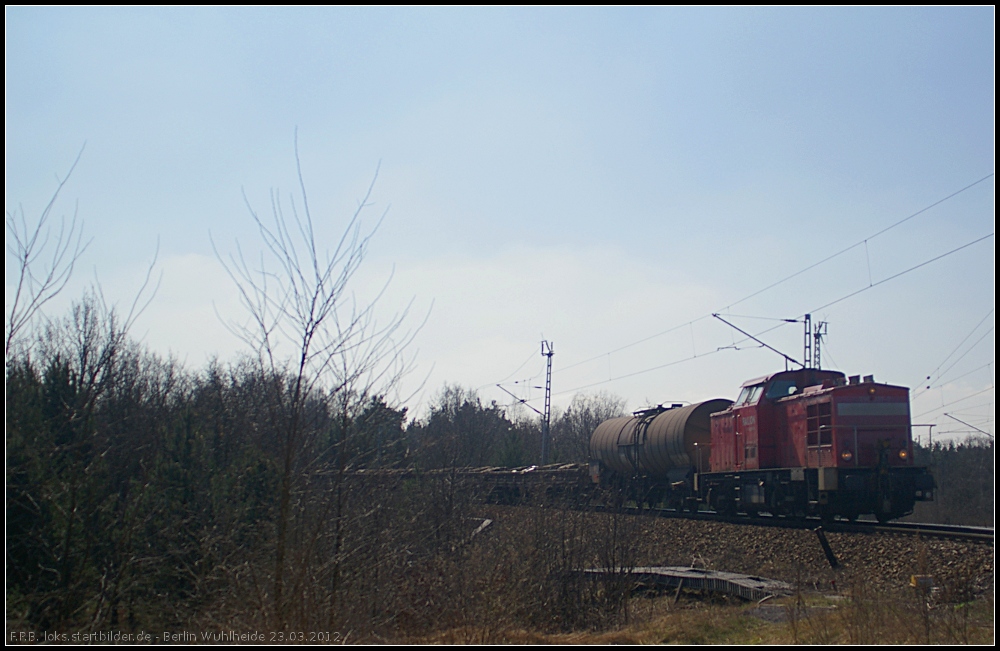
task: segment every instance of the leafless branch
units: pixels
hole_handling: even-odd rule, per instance
[[[388,381],[413,364],[400,362],[416,331],[403,332],[412,304],[382,325],[375,317],[375,309],[386,290],[392,276],[371,301],[362,304],[350,291],[350,285],[367,254],[372,238],[385,217],[384,212],[370,229],[362,223],[363,212],[369,207],[377,172],[332,250],[323,251],[316,234],[296,141],[295,152],[299,197],[286,207],[278,191],[270,192],[271,215],[267,220],[257,212],[244,191],[244,201],[261,239],[262,249],[255,265],[249,262],[239,241],[234,252],[223,256],[212,240],[216,255],[235,284],[248,318],[243,323],[225,323],[232,333],[248,344],[272,371],[288,367],[313,389],[321,382],[330,393],[336,393],[364,378],[372,382]]]
[[[78,207],[74,206],[74,213],[69,222],[64,218],[60,219],[58,229],[53,233],[50,222],[50,217],[60,193],[70,178],[83,153],[82,147],[65,177],[58,181],[57,187],[37,220],[30,224],[21,205],[14,211],[5,211],[5,224],[7,235],[7,252],[15,262],[17,279],[13,295],[6,309],[5,330],[5,360],[9,360],[12,346],[20,333],[41,311],[46,304],[58,295],[70,280],[76,263],[90,243],[82,241],[83,224],[78,222]]]
[[[147,268],[143,281],[132,300],[121,326],[121,330],[125,333],[129,332],[136,321],[154,300],[162,281],[162,271],[156,281],[156,285],[150,289],[150,285],[159,254],[159,238],[152,258]],[[109,305],[103,293],[102,284],[95,278],[93,290],[100,302],[105,312],[110,313],[114,311],[113,306]]]

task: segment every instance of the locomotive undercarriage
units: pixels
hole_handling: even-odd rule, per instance
[[[886,469],[872,468],[847,469],[837,468],[790,468],[734,472],[704,473],[673,482],[636,478],[621,487],[634,502],[694,512],[703,506],[719,513],[755,515],[763,513],[784,517],[818,517],[831,520],[838,517],[852,521],[862,515],[873,515],[880,521],[889,521],[912,513],[916,502],[933,499],[934,481],[924,468],[907,467]]]

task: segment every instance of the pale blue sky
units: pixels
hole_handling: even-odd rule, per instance
[[[763,350],[712,352],[739,339],[724,325],[703,317],[869,236],[994,171],[994,9],[906,9],[219,9],[15,8],[6,10],[6,207],[37,214],[85,141],[87,147],[59,205],[68,214],[76,200],[91,243],[73,292],[97,274],[109,295],[124,301],[137,286],[159,240],[162,287],[135,330],[151,347],[199,367],[212,354],[231,359],[241,345],[218,323],[214,311],[237,316],[236,294],[213,255],[208,233],[225,249],[255,245],[241,191],[263,211],[271,188],[294,191],[293,132],[298,127],[303,169],[321,232],[332,240],[379,168],[371,218],[389,209],[358,284],[362,296],[396,268],[386,310],[412,297],[421,313],[434,306],[416,342],[426,390],[410,403],[415,410],[446,382],[479,388],[485,399],[507,400],[493,382],[534,377],[542,366],[538,340],[555,341],[555,403],[566,405],[576,387],[617,392],[635,409],[648,402],[733,397],[742,381],[781,368],[781,359]],[[961,429],[945,412],[993,432],[995,243],[991,238],[814,314],[830,322],[826,364],[909,387],[966,353],[939,384],[915,398],[914,420],[941,423],[940,431]],[[995,183],[992,178],[788,283],[731,308],[731,314],[793,318],[993,232]],[[787,326],[766,336],[794,357],[802,355],[799,326]],[[613,354],[607,352],[692,320],[693,324]],[[743,319],[740,326],[759,332],[768,322]]]

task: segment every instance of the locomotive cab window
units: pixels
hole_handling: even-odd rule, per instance
[[[739,406],[756,404],[760,397],[764,389],[764,385],[756,385],[749,387],[744,387],[741,392],[735,404]]]
[[[769,386],[765,397],[770,400],[783,398],[794,394],[797,390],[797,386],[795,380],[776,380]]]

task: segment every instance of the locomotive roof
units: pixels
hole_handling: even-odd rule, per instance
[[[777,378],[787,376],[796,376],[809,371],[827,378],[846,377],[844,373],[839,371],[812,369],[802,369],[778,372],[746,381],[740,386],[743,388],[763,384]]]

